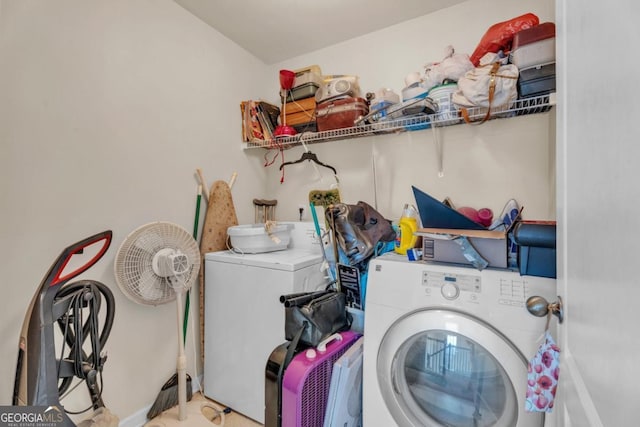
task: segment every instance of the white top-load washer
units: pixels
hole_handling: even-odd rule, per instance
[[[542,427],[545,422],[544,414],[525,412],[528,360],[533,357],[544,336],[546,318],[535,317],[527,311],[525,304],[528,297],[539,294],[550,302],[556,301],[556,280],[522,275],[515,271],[491,269],[481,271],[460,266],[410,261],[395,254],[386,254],[371,261],[369,265],[365,315],[363,365],[363,426],[436,427],[445,426]]]
[[[313,223],[299,222],[294,224],[288,249],[272,252],[252,254],[242,254],[226,251],[205,254],[205,338],[204,361],[204,392],[206,396],[225,405],[259,422],[264,424],[265,406],[265,366],[272,351],[284,341],[284,308],[278,297],[289,293],[324,289],[327,283],[325,273],[321,270],[323,258],[319,241],[315,235]]]

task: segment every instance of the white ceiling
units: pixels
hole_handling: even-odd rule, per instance
[[[174,0],[180,5],[267,64],[272,64],[375,31],[465,1],[465,0],[205,0]]]

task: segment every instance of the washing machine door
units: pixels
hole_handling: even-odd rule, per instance
[[[541,413],[529,413],[524,411],[525,406],[527,371],[527,362],[523,355],[498,331],[485,322],[468,314],[451,310],[427,309],[411,313],[398,320],[391,326],[381,341],[377,362],[377,375],[381,392],[391,414],[399,426],[452,427],[543,427],[545,416]]]

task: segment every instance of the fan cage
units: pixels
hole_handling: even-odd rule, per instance
[[[137,303],[149,305],[160,305],[176,299],[176,292],[187,292],[197,279],[201,262],[201,255],[195,239],[182,227],[173,223],[160,221],[143,225],[128,235],[122,243],[117,253],[114,266],[116,281],[123,292],[128,298]],[[189,265],[184,274],[173,277],[162,277],[154,273],[152,263],[154,257],[161,249],[171,249],[187,256]]]

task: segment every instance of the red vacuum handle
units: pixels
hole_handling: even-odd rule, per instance
[[[77,276],[91,267],[101,258],[110,246],[112,238],[112,230],[107,230],[80,241],[68,247],[64,250],[53,264],[43,282],[43,286],[54,286],[65,282]],[[102,241],[103,243],[97,253],[88,262],[72,271],[63,275],[65,268],[73,256],[82,253],[84,249]]]

